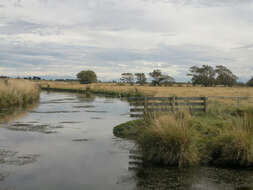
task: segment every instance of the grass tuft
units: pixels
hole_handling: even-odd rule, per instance
[[[197,147],[198,137],[197,133],[190,127],[189,122],[191,118],[189,114],[183,112],[179,112],[179,113],[171,115],[166,115],[160,116],[151,122],[151,125],[143,129],[142,133],[137,140],[144,157],[146,161],[151,161],[160,164],[171,165],[180,167],[185,166],[189,166],[197,164],[199,160]]]

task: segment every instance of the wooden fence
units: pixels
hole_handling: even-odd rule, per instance
[[[192,112],[207,112],[207,104],[208,98],[206,97],[133,97],[129,98],[131,108],[130,109],[130,116],[133,117],[142,117],[144,113],[153,112],[172,112],[180,110],[187,109],[191,111]]]

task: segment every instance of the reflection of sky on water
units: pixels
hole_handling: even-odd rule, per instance
[[[12,186],[22,190],[37,189],[88,189],[100,189],[106,187],[109,189],[129,189],[129,186],[117,184],[119,175],[128,175],[128,150],[120,148],[115,141],[112,132],[113,126],[130,119],[126,116],[122,116],[121,114],[128,112],[128,104],[116,99],[111,99],[112,104],[104,103],[108,99],[102,98],[86,98],[82,95],[54,93],[50,94],[42,93],[41,98],[42,104],[37,108],[35,113],[31,113],[15,122],[22,123],[31,123],[53,125],[60,125],[64,128],[54,129],[58,133],[46,134],[35,132],[11,131],[7,129],[1,128],[0,139],[1,144],[6,148],[17,151],[21,154],[40,154],[37,162],[20,167],[6,166],[0,166],[9,170],[11,175],[0,184],[7,187]],[[85,139],[89,140],[82,142],[76,142],[72,139]],[[84,106],[87,105],[92,105],[92,107],[86,108],[78,108],[74,106]],[[127,146],[132,147],[131,143],[124,142]],[[88,109],[94,112],[87,112]],[[96,111],[106,111],[104,112],[95,112]],[[65,102],[63,104],[56,102]],[[96,117],[102,119],[93,119]]]

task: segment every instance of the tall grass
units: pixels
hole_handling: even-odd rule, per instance
[[[127,134],[131,133],[131,137],[135,137],[136,142],[143,154],[144,161],[152,162],[154,163],[181,167],[185,166],[189,166],[197,164],[222,166],[245,167],[253,166],[253,107],[232,107],[218,103],[209,108],[208,113],[199,113],[192,115],[186,112],[170,113],[160,113],[148,114],[141,123],[139,119],[132,127],[129,122],[126,129],[123,124],[121,127],[121,135]],[[143,127],[136,126],[139,123]]]
[[[143,154],[144,159],[147,161],[151,161],[157,163],[163,163],[161,164],[180,166],[178,167],[193,165],[199,162],[198,150],[197,148],[198,136],[195,130],[190,127],[189,122],[191,118],[189,114],[185,112],[180,112],[173,115],[163,115],[158,117],[150,122],[150,126],[143,129],[142,133],[137,140],[138,143]]]
[[[243,116],[239,116],[232,118],[231,123],[226,127],[222,128],[213,143],[212,158],[212,162],[218,165],[239,166],[251,166],[253,163],[253,114],[245,113],[244,112]]]
[[[1,79],[0,82],[0,109],[13,107],[20,106],[24,107],[25,106],[29,104],[31,104],[35,102],[39,99],[39,95],[40,91],[38,85],[32,82],[24,80],[6,79]]]

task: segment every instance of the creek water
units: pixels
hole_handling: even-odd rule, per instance
[[[249,170],[223,169],[208,167],[202,167],[183,169],[148,166],[142,166],[140,160],[133,160],[133,154],[135,147],[134,142],[114,137],[112,131],[114,126],[131,119],[128,115],[129,107],[128,103],[115,98],[95,97],[88,97],[84,95],[67,93],[50,93],[42,92],[39,106],[19,117],[14,117],[11,121],[0,124],[0,190],[94,190],[114,190],[152,189],[156,190],[175,189],[181,189],[183,190],[192,189],[196,190],[201,189],[208,190],[225,189],[248,190],[253,189],[253,171]]]

